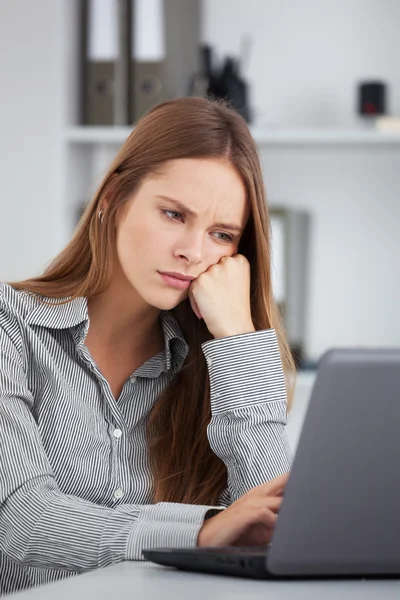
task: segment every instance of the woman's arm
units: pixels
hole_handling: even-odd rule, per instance
[[[286,390],[277,338],[273,329],[212,340],[204,343],[202,347],[208,366],[210,381],[212,418],[207,430],[209,442],[212,449],[226,464],[228,472],[228,488],[232,503],[252,488],[266,482],[291,469],[291,455],[285,432],[286,418]]]

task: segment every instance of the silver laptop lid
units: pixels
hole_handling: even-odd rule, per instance
[[[282,575],[321,575],[400,574],[400,349],[361,350],[357,349],[336,349],[328,352],[321,359],[281,510],[267,561],[268,571]]]

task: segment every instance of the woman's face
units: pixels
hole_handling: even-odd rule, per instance
[[[221,159],[178,159],[166,163],[161,172],[145,179],[140,188],[128,203],[126,211],[117,224],[117,254],[120,274],[147,304],[166,311],[176,306],[187,297],[189,283],[181,284],[160,274],[165,273],[175,273],[196,278],[224,256],[231,256],[237,253],[240,237],[249,216],[249,208],[244,185],[239,175],[229,163]]]

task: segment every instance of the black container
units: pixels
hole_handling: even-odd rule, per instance
[[[233,58],[229,57],[226,59],[221,72],[219,76],[215,76],[210,80],[209,95],[218,98],[227,99],[233,108],[248,122],[250,122],[250,112],[248,104],[248,98],[247,85],[244,80],[240,77],[236,62]]]
[[[226,99],[233,108],[249,123],[251,119],[251,112],[249,107],[248,92],[248,86],[239,71],[238,61],[231,57],[227,57],[220,69],[213,68],[213,54],[211,46],[205,44],[200,47],[201,57],[201,72],[194,77],[191,83],[189,95],[195,95],[199,94],[211,98],[215,98]]]
[[[383,82],[373,81],[364,82],[358,86],[358,113],[363,116],[377,116],[386,114],[386,86]]]

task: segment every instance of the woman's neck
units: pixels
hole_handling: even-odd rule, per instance
[[[147,346],[159,345],[163,337],[159,316],[160,310],[150,306],[141,299],[132,288],[128,291],[119,289],[115,286],[111,285],[106,291],[99,295],[88,299],[88,311],[90,323],[87,337],[96,343],[111,349],[132,352],[142,349]]]

